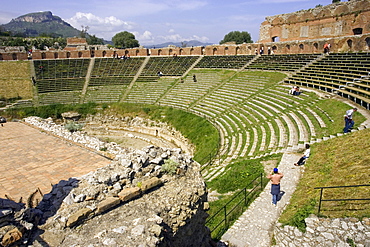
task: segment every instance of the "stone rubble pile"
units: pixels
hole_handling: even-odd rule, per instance
[[[319,218],[314,215],[312,215],[305,219],[306,225],[306,232],[302,233],[298,228],[291,226],[284,226],[280,223],[277,224],[274,230],[274,236],[277,244],[275,246],[279,246],[284,247],[288,246],[295,247],[307,246],[324,247],[345,247],[349,246],[366,247],[370,247],[370,218],[363,218],[362,221],[355,218],[338,218],[334,219],[326,218]]]
[[[205,224],[208,208],[206,187],[200,172],[200,165],[193,160],[189,154],[184,154],[181,149],[172,149],[149,146],[141,150],[127,150],[114,146],[110,146],[76,131],[72,133],[53,123],[50,119],[44,120],[34,117],[25,119],[28,123],[33,124],[40,128],[81,143],[95,143],[89,147],[99,148],[104,147],[116,154],[114,160],[108,165],[79,178],[70,178],[53,185],[51,192],[42,196],[41,202],[33,209],[30,205],[6,203],[0,204],[0,236],[5,245],[16,246],[69,246],[180,246],[209,246],[210,233]]]

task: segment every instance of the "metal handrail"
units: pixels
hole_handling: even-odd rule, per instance
[[[320,189],[320,197],[319,202],[318,213],[317,213],[319,216],[321,209],[321,205],[323,201],[357,201],[361,200],[361,201],[365,200],[369,200],[370,202],[370,198],[352,198],[334,199],[322,199],[323,194],[323,190],[326,189],[341,188],[358,187],[370,186],[370,184],[365,184],[363,185],[358,185],[340,186],[336,186],[318,187],[313,188],[316,189]]]
[[[255,191],[257,187],[261,187],[261,192],[263,189],[263,175],[262,173],[255,177],[246,187],[245,187],[235,195],[222,207],[215,213],[206,220],[206,224],[213,220],[216,216],[220,214],[221,211],[223,211],[224,216],[222,220],[220,220],[220,222],[216,224],[216,226],[211,229],[210,230],[211,233],[215,230],[223,223],[225,223],[225,229],[227,229],[227,216],[229,215],[243,202],[244,202],[246,206],[247,202],[247,197]],[[244,193],[243,199],[241,199],[228,213],[227,210],[227,206],[241,194],[242,193]],[[260,180],[258,184],[256,184],[247,194],[247,189],[251,184],[255,183],[259,178]]]

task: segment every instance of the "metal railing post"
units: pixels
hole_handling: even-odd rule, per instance
[[[323,188],[321,188],[320,191],[320,197],[319,202],[318,213],[317,213],[319,216],[321,208],[321,203],[323,191]]]
[[[227,221],[227,217],[226,206],[224,206],[224,215],[225,225],[225,229],[229,228],[228,227],[227,224],[228,226]]]
[[[261,181],[260,179],[261,188],[261,191],[263,191],[263,175],[261,172],[260,177]]]

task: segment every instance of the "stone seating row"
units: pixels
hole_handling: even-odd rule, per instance
[[[252,55],[236,55],[234,56],[205,56],[199,61],[195,67],[196,68],[216,68],[235,69],[239,69],[249,62],[250,60],[254,58],[254,56]]]
[[[35,70],[36,80],[43,79],[49,79],[70,78],[78,78],[86,76],[88,67],[90,63],[90,59],[54,59],[50,60],[33,60]]]
[[[186,72],[188,68],[190,68],[199,57],[197,56],[186,56],[170,57],[167,56],[163,57],[151,57],[148,62],[143,69],[141,73],[141,75],[157,75],[158,72],[163,72],[161,73],[165,76],[181,76]]]
[[[79,103],[81,94],[81,91],[67,91],[65,92],[56,92],[42,93],[38,94],[38,100],[40,105],[61,104],[75,104]]]
[[[166,92],[173,82],[175,80],[172,78],[167,78],[161,77],[163,78],[158,78],[154,81],[149,82],[145,81],[142,81],[138,79],[131,89],[129,93],[123,101],[131,103],[140,103],[138,102],[149,104],[155,104],[155,103],[160,97],[162,95]]]
[[[88,87],[88,89],[85,96],[84,97],[84,103],[93,102],[100,103],[119,102],[120,98],[121,97],[123,92],[127,89],[127,85],[113,85],[111,86],[104,86]]]
[[[142,64],[144,60],[144,58],[139,57],[137,58],[124,59],[108,58],[95,58],[94,65],[94,66],[91,72],[91,77],[99,77],[122,76],[135,76],[138,70]]]
[[[85,79],[81,78],[68,78],[63,79],[59,78],[60,79],[47,80],[45,79],[37,80],[35,84],[38,93],[54,92],[71,91],[82,90],[83,87],[85,82]]]

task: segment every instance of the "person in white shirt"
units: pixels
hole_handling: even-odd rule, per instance
[[[305,145],[306,149],[303,155],[298,161],[298,162],[293,165],[298,166],[304,165],[304,164],[306,160],[310,155],[310,146],[311,145],[307,144]]]
[[[343,130],[344,133],[350,132],[350,131],[353,127],[354,126],[354,122],[352,118],[353,113],[357,111],[357,108],[352,108],[354,109],[347,110],[345,116],[344,114],[345,126]]]

